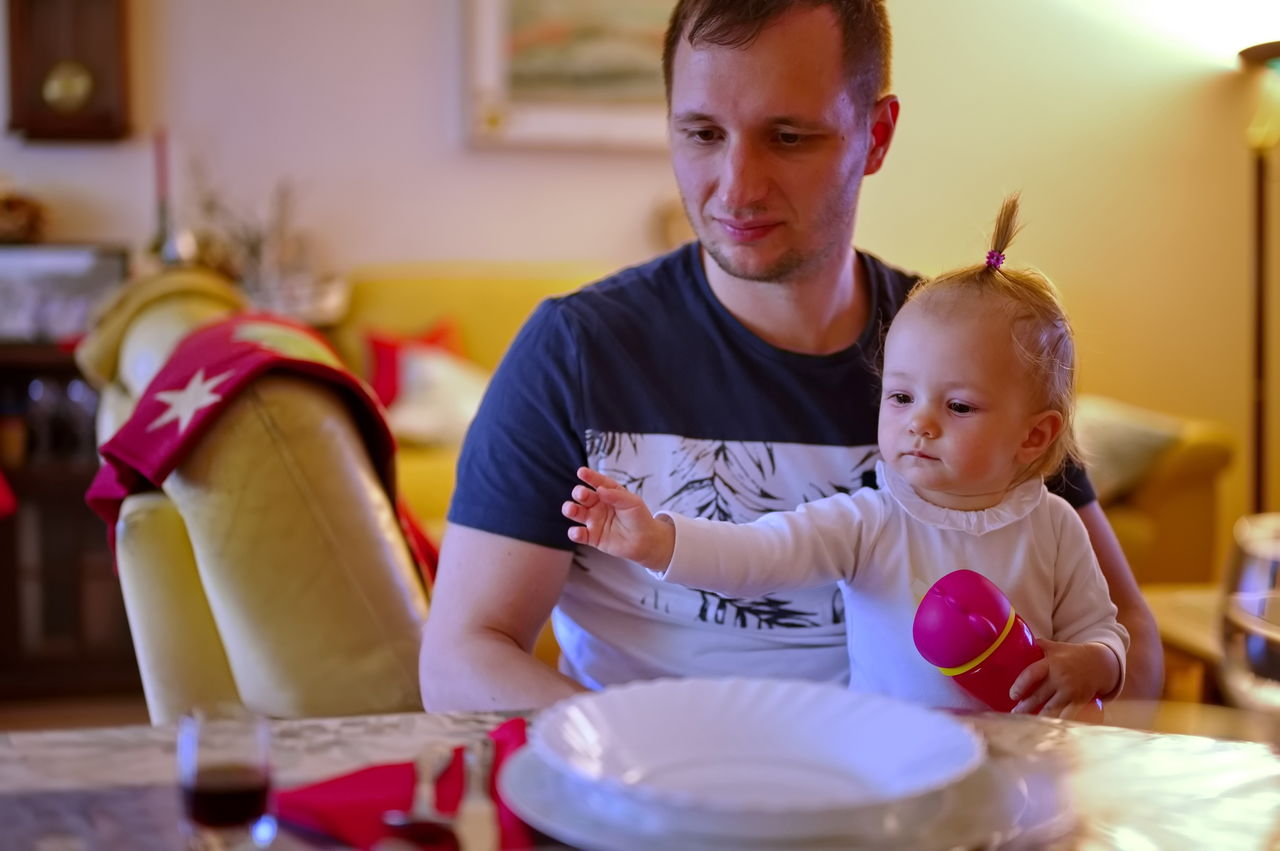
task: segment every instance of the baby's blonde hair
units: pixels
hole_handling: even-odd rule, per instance
[[[947,293],[963,295],[970,293],[1001,299],[1007,306],[1015,347],[1028,369],[1028,378],[1044,410],[1056,410],[1062,416],[1062,430],[1047,451],[1024,471],[1021,480],[1052,475],[1069,459],[1079,461],[1080,453],[1073,427],[1076,391],[1074,335],[1056,289],[1048,279],[1035,270],[1003,268],[1004,254],[1018,230],[1019,194],[1013,194],[1005,199],[999,212],[986,263],[957,269],[917,283],[908,294],[907,304]]]

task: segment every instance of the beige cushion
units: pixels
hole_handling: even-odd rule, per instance
[[[429,445],[460,444],[479,406],[489,379],[488,372],[459,356],[435,346],[406,345],[401,353],[400,391],[388,408],[388,424],[399,442],[406,444]]]
[[[1182,426],[1177,419],[1108,398],[1085,395],[1078,399],[1075,427],[1090,477],[1100,502],[1106,503],[1122,497],[1139,482],[1159,456],[1176,442]]]

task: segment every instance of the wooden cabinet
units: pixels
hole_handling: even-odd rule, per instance
[[[98,467],[94,430],[97,396],[79,374],[70,346],[53,341],[74,339],[84,330],[91,305],[128,277],[128,254],[118,245],[0,245],[0,469],[17,497],[17,512],[0,519],[0,699],[47,697],[141,690],[122,601],[103,522],[86,506],[84,495]]]
[[[0,520],[0,699],[64,696],[140,690],[140,682],[105,527],[86,505],[83,496],[97,469],[92,426],[96,398],[79,377],[70,351],[47,343],[0,343],[0,467],[18,499],[17,513]]]

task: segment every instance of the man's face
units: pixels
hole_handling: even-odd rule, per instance
[[[794,280],[850,248],[862,174],[878,169],[891,134],[897,100],[882,100],[872,116],[859,114],[843,70],[840,31],[829,7],[790,11],[773,22],[748,47],[691,46],[682,38],[673,59],[670,113],[671,146],[675,174],[690,222],[706,250],[724,271],[737,278],[761,281]],[[876,127],[877,145],[872,145],[872,127]]]

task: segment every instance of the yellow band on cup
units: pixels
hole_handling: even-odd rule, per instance
[[[969,662],[960,666],[948,668],[940,667],[940,672],[947,676],[955,676],[966,673],[986,660],[1002,643],[1012,630],[1015,620],[1015,613],[1011,605],[1006,624],[998,637],[985,651]]]

